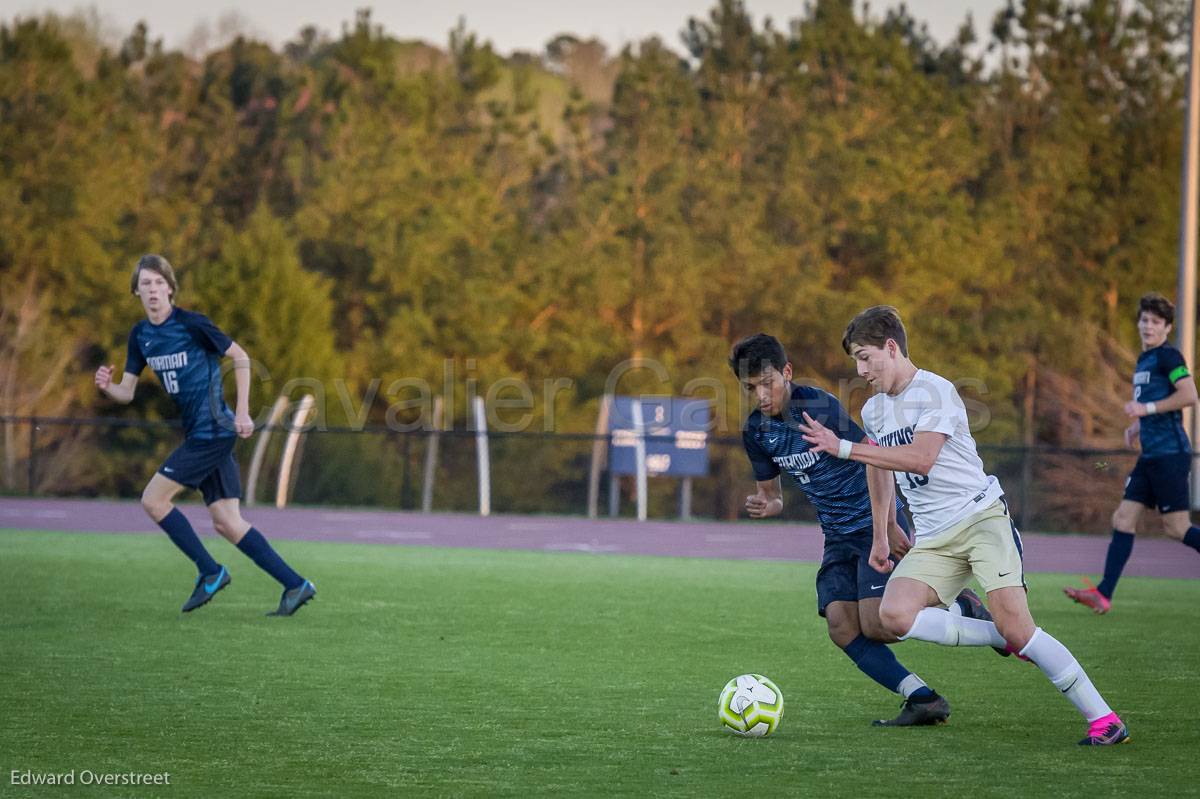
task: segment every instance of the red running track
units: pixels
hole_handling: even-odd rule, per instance
[[[444,547],[632,554],[660,556],[793,561],[820,561],[823,540],[817,526],[745,521],[738,523],[611,520],[539,516],[491,516],[309,507],[278,510],[272,507],[245,508],[244,516],[271,538]],[[134,501],[2,498],[0,502],[0,530],[9,529],[161,534]],[[1101,572],[1109,536],[1055,535],[1023,533],[1026,570],[1033,572],[1063,572],[1069,574],[1096,574]],[[1125,575],[1200,579],[1200,555],[1172,539],[1143,537],[1136,544]],[[188,504],[179,506],[202,535],[213,535],[210,518],[202,506]]]

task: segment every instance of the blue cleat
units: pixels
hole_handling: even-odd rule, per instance
[[[221,566],[220,571],[214,575],[200,575],[197,579],[194,589],[190,597],[181,608],[182,612],[186,613],[200,607],[210,601],[216,593],[230,584],[231,579],[225,567]]]
[[[279,607],[274,611],[266,615],[270,616],[291,616],[303,605],[315,597],[316,591],[315,586],[306,579],[301,586],[294,589],[285,590],[282,594]]]

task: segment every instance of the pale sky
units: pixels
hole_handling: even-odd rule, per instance
[[[420,39],[443,48],[459,16],[465,17],[468,30],[491,42],[502,55],[517,50],[540,52],[557,33],[572,33],[583,38],[594,36],[604,41],[613,53],[628,43],[656,34],[673,49],[681,49],[679,34],[689,17],[706,17],[716,0],[524,0],[518,3],[503,3],[492,0],[321,0],[214,0],[206,11],[198,9],[199,3],[161,0],[0,0],[0,21],[52,11],[65,14],[93,8],[98,11],[106,34],[115,41],[122,39],[139,19],[147,22],[152,38],[162,38],[168,49],[185,48],[205,39],[194,36],[199,26],[207,26],[209,45],[223,44],[231,13],[236,15],[240,32],[251,33],[276,47],[294,38],[301,27],[311,24],[336,37],[345,23],[354,21],[356,8],[371,7],[373,20],[398,39]],[[932,36],[943,43],[953,35],[969,11],[973,15],[977,37],[984,40],[994,13],[1004,6],[1004,0],[906,0],[913,16],[928,23]],[[747,0],[746,4],[758,27],[767,15],[775,21],[777,29],[786,30],[786,21],[800,15],[805,0]],[[897,0],[873,0],[871,14],[881,16],[882,9],[899,4]]]

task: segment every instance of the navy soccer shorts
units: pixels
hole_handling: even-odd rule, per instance
[[[872,530],[867,528],[850,534],[826,537],[822,562],[816,578],[818,615],[825,617],[828,604],[837,601],[856,602],[865,599],[882,597],[889,575],[877,571],[870,566],[869,559],[872,542]],[[898,523],[908,533],[908,524],[903,514],[898,514]]]
[[[170,455],[158,470],[159,474],[187,487],[201,490],[206,506],[222,499],[241,498],[240,471],[233,454],[237,439],[232,436],[209,440],[188,439]]]
[[[1124,499],[1157,509],[1161,514],[1189,510],[1189,475],[1192,457],[1191,453],[1182,453],[1147,457],[1141,455],[1126,482]]]

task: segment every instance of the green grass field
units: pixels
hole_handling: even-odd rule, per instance
[[[283,542],[280,550],[319,585],[319,598],[290,619],[263,617],[278,602],[278,586],[224,542],[211,542],[214,553],[230,567],[235,582],[210,605],[184,617],[177,610],[192,586],[190,567],[163,536],[0,531],[0,794],[126,796],[665,795],[944,796],[1187,795],[1197,790],[1187,767],[1197,742],[1200,583],[1128,578],[1120,588],[1118,612],[1095,618],[1060,596],[1061,576],[1033,575],[1030,594],[1038,621],[1072,649],[1131,729],[1131,745],[1095,750],[1074,746],[1085,724],[1035,667],[984,649],[951,649],[915,642],[897,646],[899,658],[952,700],[952,722],[937,728],[873,729],[869,719],[895,714],[899,699],[869,681],[829,642],[814,609],[814,565]],[[769,739],[741,740],[722,731],[716,718],[716,697],[728,678],[754,670],[778,682],[788,702],[780,733]],[[10,785],[12,771],[63,772],[170,772],[170,787],[30,788]]]

